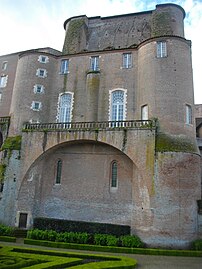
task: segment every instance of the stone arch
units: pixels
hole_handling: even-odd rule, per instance
[[[40,216],[54,218],[61,218],[74,220],[93,221],[124,224],[130,225],[131,217],[133,175],[135,166],[131,159],[119,150],[107,144],[98,142],[84,140],[86,141],[78,141],[62,143],[50,149],[35,160],[28,170],[22,182],[18,197],[18,211],[27,212],[34,217]],[[117,160],[119,165],[118,170],[119,184],[118,189],[114,190],[110,189],[110,166],[112,160]],[[63,159],[63,168],[61,184],[55,184],[55,170],[57,159]]]

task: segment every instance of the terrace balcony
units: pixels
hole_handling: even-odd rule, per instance
[[[64,131],[62,132],[69,131],[87,131],[106,130],[110,130],[137,129],[154,129],[156,126],[156,121],[152,120],[129,120],[127,121],[114,121],[92,122],[75,122],[53,123],[25,123],[23,126],[23,132],[30,132],[28,131],[35,132],[48,131],[52,132],[57,131]]]

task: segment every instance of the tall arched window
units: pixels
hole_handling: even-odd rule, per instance
[[[112,188],[116,188],[117,186],[117,171],[118,173],[117,168],[117,162],[115,161],[114,160],[111,164],[111,186]]]
[[[72,105],[73,94],[71,93],[65,93],[61,95],[60,96],[59,100],[58,117],[58,121],[61,122],[69,122],[71,121]]]
[[[57,184],[61,184],[61,180],[62,170],[62,161],[60,158],[57,162],[56,175],[55,183]]]
[[[118,89],[116,90],[110,91],[110,115],[109,120],[112,121],[121,121],[125,120],[126,116],[126,90]]]

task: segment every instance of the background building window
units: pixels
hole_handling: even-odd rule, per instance
[[[99,56],[92,56],[90,60],[90,70],[94,71],[98,71],[99,69]]]
[[[117,188],[117,162],[115,161],[114,160],[111,164],[111,187],[113,188]]]
[[[124,53],[123,56],[123,68],[127,68],[125,69],[130,68],[132,67],[132,54],[130,53]]]
[[[69,60],[67,59],[63,59],[65,60],[61,60],[60,73],[63,74],[67,74],[69,70]]]
[[[186,124],[192,124],[192,109],[190,105],[186,105]]]
[[[60,158],[57,162],[56,178],[55,181],[56,184],[61,184],[61,180],[62,170],[62,161]]]
[[[61,122],[69,122],[71,121],[72,111],[72,100],[73,94],[71,93],[65,93],[61,95],[60,96],[59,100],[58,117],[58,121]]]
[[[145,105],[141,107],[141,120],[148,120],[148,105]]]
[[[42,63],[47,63],[49,60],[50,59],[46,56],[42,55],[40,55],[38,59],[39,62]]]
[[[36,75],[39,77],[44,77],[42,78],[47,77],[47,70],[45,69],[37,69]]]
[[[0,88],[2,88],[6,87],[8,78],[8,75],[2,75],[0,78]]]
[[[44,86],[39,84],[35,84],[37,85],[34,85],[34,93],[44,93]]]
[[[33,101],[31,107],[32,110],[39,111],[40,110],[42,105],[41,102]]]
[[[167,57],[167,45],[165,41],[160,41],[156,43],[157,45],[157,58],[160,58]]]

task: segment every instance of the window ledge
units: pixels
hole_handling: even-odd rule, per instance
[[[87,74],[99,74],[100,72],[100,70],[91,70],[87,71]]]

